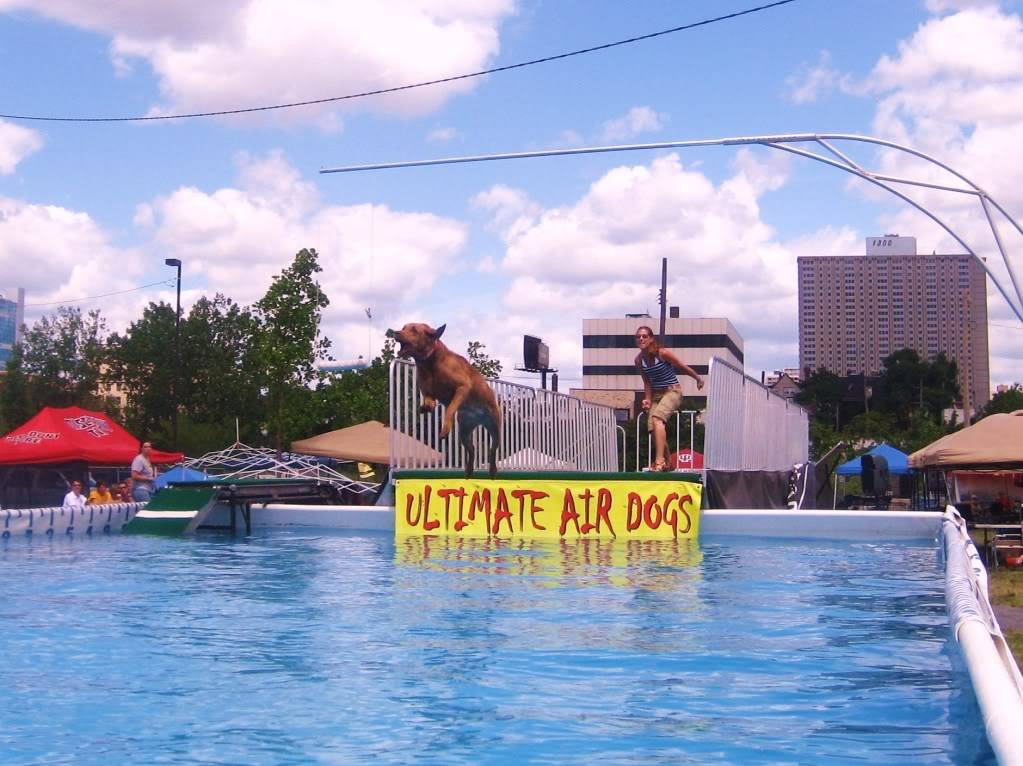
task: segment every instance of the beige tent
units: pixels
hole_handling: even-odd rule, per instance
[[[380,464],[390,464],[390,436],[392,432],[399,441],[399,452],[404,458],[415,457],[417,461],[424,462],[440,460],[441,454],[427,445],[400,432],[393,431],[379,421],[370,421],[353,426],[325,433],[302,440],[292,442],[290,451],[301,454]]]
[[[1023,410],[1018,410],[1010,414],[997,414],[986,417],[969,427],[944,437],[909,456],[909,465],[916,468],[932,467],[1013,468],[1023,467]]]

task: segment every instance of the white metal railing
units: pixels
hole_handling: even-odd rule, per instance
[[[567,395],[496,380],[490,382],[502,411],[502,432],[498,452],[498,468],[505,470],[551,471],[559,470],[612,472],[617,470],[616,427],[613,408],[584,401]],[[390,464],[392,469],[464,469],[464,455],[458,440],[456,425],[448,439],[439,439],[445,408],[439,402],[433,413],[420,414],[421,399],[414,362],[396,360],[391,363],[389,379]],[[477,428],[473,436],[477,476],[486,473],[489,438],[484,429]]]
[[[674,452],[679,452],[682,447],[681,435],[682,431],[681,427],[683,416],[688,417],[689,430],[688,449],[695,450],[695,423],[699,412],[694,410],[679,410],[674,413],[675,447]],[[641,410],[636,419],[636,453],[635,468],[637,472],[642,471],[641,466],[640,433],[645,427],[647,434],[647,446],[646,453],[648,457],[653,454],[652,449],[652,436],[645,424],[650,413]],[[666,437],[670,436],[671,424],[666,423]],[[675,465],[670,467],[674,469]]]
[[[807,462],[809,453],[809,424],[806,410],[774,393],[738,368],[719,358],[713,357],[708,375],[704,464],[706,470],[789,470],[796,464]]]

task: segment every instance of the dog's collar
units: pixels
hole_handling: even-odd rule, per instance
[[[430,348],[424,355],[420,356],[414,357],[417,361],[426,361],[436,352],[437,346],[436,340]]]

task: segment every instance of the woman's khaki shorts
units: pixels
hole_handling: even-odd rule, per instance
[[[668,389],[661,391],[654,391],[653,400],[648,419],[648,430],[652,432],[654,428],[654,419],[658,419],[666,423],[674,412],[681,408],[683,397],[681,392],[677,389]]]

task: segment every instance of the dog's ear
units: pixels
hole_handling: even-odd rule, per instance
[[[434,339],[439,339],[443,334],[446,328],[446,324],[444,324],[439,327],[433,332]]]

